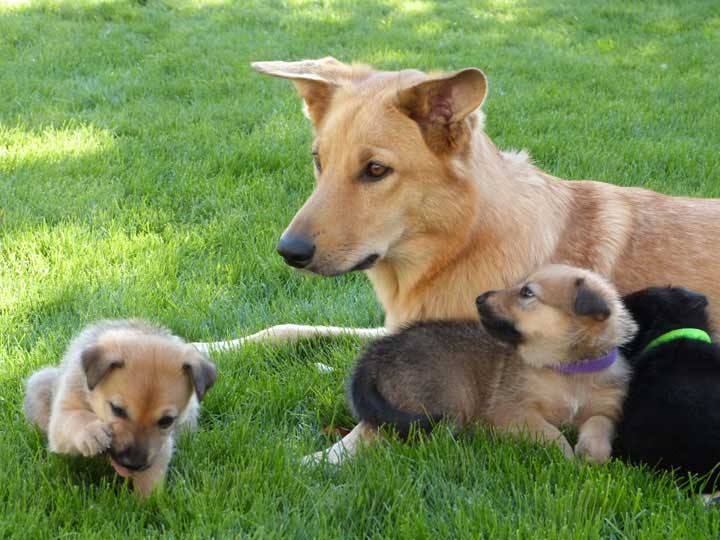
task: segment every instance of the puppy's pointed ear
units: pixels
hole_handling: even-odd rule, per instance
[[[124,366],[123,360],[100,345],[95,345],[83,351],[81,355],[81,363],[86,376],[87,383],[89,390],[93,390],[112,370]]]
[[[192,357],[183,364],[183,369],[188,375],[195,391],[197,398],[201,401],[206,393],[213,385],[217,377],[217,370],[215,366],[206,356],[193,349]]]
[[[419,124],[429,146],[438,153],[454,149],[463,143],[469,135],[469,129],[463,122],[469,114],[482,105],[487,93],[487,80],[483,72],[476,68],[468,68],[457,72],[433,78],[413,85],[398,92],[396,103],[399,109],[404,112]]]
[[[610,317],[611,313],[610,307],[603,297],[589,287],[583,278],[576,279],[576,294],[574,306],[574,312],[578,315],[591,317],[601,322],[606,320]]]
[[[684,288],[682,289],[688,304],[692,310],[698,309],[702,309],[706,308],[709,304],[708,298],[704,295],[700,293],[690,290]]]
[[[321,59],[290,62],[278,61],[254,62],[251,66],[260,73],[291,80],[294,84],[305,105],[304,110],[306,114],[316,127],[321,123],[327,112],[333,95],[343,80],[347,78],[352,71],[351,67],[331,57],[326,57]]]

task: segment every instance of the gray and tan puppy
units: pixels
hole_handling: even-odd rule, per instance
[[[413,424],[428,430],[436,419],[447,418],[461,428],[477,424],[491,426],[514,433],[524,433],[539,441],[556,443],[567,456],[577,455],[599,464],[609,459],[615,426],[620,417],[629,371],[617,348],[633,338],[636,328],[615,289],[599,276],[587,270],[553,264],[540,269],[519,285],[505,290],[488,292],[478,297],[477,304],[483,326],[471,321],[445,321],[417,323],[370,346],[358,362],[350,386],[350,398],[357,416],[373,428],[362,433],[364,441],[371,439],[378,426],[390,423],[404,436]],[[574,450],[558,428],[569,424],[578,428],[579,438]]]
[[[33,374],[28,380],[24,406],[27,418],[48,434],[50,451],[61,453],[91,456],[107,452],[111,463],[121,477],[131,477],[138,492],[147,497],[155,487],[162,482],[173,451],[174,438],[180,428],[195,426],[199,408],[199,402],[216,379],[216,367],[192,346],[163,328],[138,320],[102,321],[85,329],[72,341],[59,367],[47,367]]]

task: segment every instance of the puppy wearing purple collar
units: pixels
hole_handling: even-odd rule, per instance
[[[486,292],[476,299],[482,325],[472,321],[432,321],[416,323],[369,346],[358,361],[350,382],[349,397],[356,415],[370,427],[361,434],[363,444],[377,437],[379,426],[390,425],[404,438],[413,427],[429,431],[438,420],[446,419],[462,430],[476,425],[490,427],[558,446],[567,457],[577,456],[594,463],[603,463],[610,457],[616,425],[620,418],[630,371],[618,348],[634,338],[637,328],[616,290],[602,277],[587,270],[561,265],[549,265],[541,268],[522,283],[509,289]],[[573,449],[559,428],[566,426],[577,427],[578,441]],[[354,452],[355,447],[338,449],[332,456]]]

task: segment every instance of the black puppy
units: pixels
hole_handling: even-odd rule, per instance
[[[712,487],[720,476],[716,466],[720,463],[720,347],[710,342],[711,330],[706,309],[708,302],[705,296],[685,289],[684,288],[648,288],[626,296],[623,301],[640,328],[634,340],[623,348],[633,373],[624,407],[623,420],[619,428],[618,454],[634,463],[643,463],[663,469],[673,469],[684,476],[690,473],[709,476],[708,489]]]

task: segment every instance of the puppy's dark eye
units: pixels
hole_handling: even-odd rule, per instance
[[[314,151],[313,154],[312,152],[315,168],[319,174],[322,170],[321,162],[318,153]]]
[[[377,181],[382,179],[391,173],[393,170],[392,168],[373,161],[370,161],[366,166],[362,174],[362,178],[369,181]]]
[[[158,420],[157,424],[160,428],[164,429],[168,428],[172,425],[175,420],[175,417],[169,416],[163,416]]]
[[[526,298],[531,298],[535,296],[534,292],[527,285],[522,287],[519,293],[521,297]]]
[[[123,407],[117,406],[112,403],[109,403],[112,413],[117,417],[122,419],[126,419],[127,417],[127,412]]]

